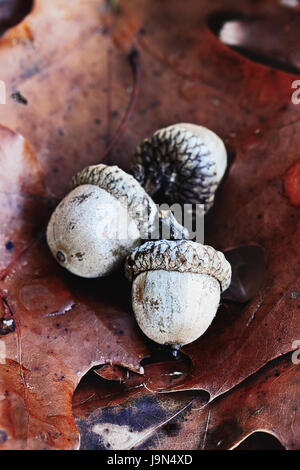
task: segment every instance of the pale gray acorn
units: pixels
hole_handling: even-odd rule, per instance
[[[150,241],[137,248],[126,258],[125,267],[126,277],[133,282],[132,287],[132,306],[138,324],[145,335],[157,343],[165,345],[170,345],[175,349],[194,341],[202,335],[210,325],[218,309],[221,293],[229,287],[231,279],[231,266],[222,253],[209,246],[204,245],[188,240],[180,240],[174,241],[160,240],[158,241]]]
[[[157,214],[156,205],[134,178],[116,166],[100,165],[89,166],[73,177],[71,184],[71,191],[58,205],[52,215],[47,228],[47,242],[54,256],[60,265],[76,275],[88,278],[101,277],[109,274],[120,266],[128,254],[133,248],[141,243],[141,236],[153,223]]]
[[[74,274],[82,277],[91,278],[104,276],[119,268],[127,255],[131,252],[133,248],[141,244],[143,239],[147,239],[156,233],[159,239],[159,222],[164,226],[164,230],[170,233],[170,238],[188,238],[188,231],[177,222],[171,211],[159,210],[151,198],[134,178],[116,166],[110,166],[99,164],[86,168],[74,176],[71,183],[71,192],[62,200],[53,213],[47,226],[47,241],[51,251],[59,264]]]
[[[137,148],[133,159],[133,163],[130,171],[151,197],[158,193],[163,201],[169,204],[177,203],[184,204],[203,204],[205,213],[211,208],[214,202],[215,193],[225,172],[227,165],[227,153],[223,141],[212,131],[202,126],[188,123],[179,123],[156,131],[151,138],[144,140]]]

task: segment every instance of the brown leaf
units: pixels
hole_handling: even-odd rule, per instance
[[[27,142],[20,136],[1,126],[1,165],[6,170],[1,180],[0,202],[1,206],[1,250],[3,267],[0,280],[2,322],[10,327],[10,331],[0,331],[1,336],[0,343],[0,390],[1,396],[0,428],[5,438],[1,445],[5,449],[44,449],[76,448],[78,444],[78,433],[73,420],[71,403],[73,391],[84,374],[94,365],[108,362],[118,364],[141,373],[140,361],[148,352],[131,314],[125,308],[129,294],[127,285],[119,278],[93,282],[88,285],[69,276],[60,269],[50,254],[43,237],[39,235],[41,223],[47,221],[51,206],[42,189],[39,166]],[[115,290],[114,281],[118,284],[119,300],[113,304],[111,289]]]
[[[276,437],[288,449],[298,449],[300,444],[299,422],[300,416],[298,409],[299,366],[293,363],[290,353],[284,357],[277,359],[225,395],[208,404],[203,393],[189,392],[166,394],[153,393],[145,385],[141,387],[131,385],[125,390],[120,384],[110,387],[106,381],[95,381],[91,376],[86,378],[74,395],[73,409],[76,422],[82,436],[82,448],[119,450],[130,449],[172,450],[215,449],[228,449],[237,448],[240,443],[257,431],[267,433]],[[146,366],[145,373],[150,375]]]
[[[71,176],[83,167],[104,158],[127,169],[135,146],[156,129],[180,121],[198,123],[214,129],[228,145],[231,166],[217,195],[215,206],[206,219],[206,243],[222,250],[235,246],[258,245],[265,251],[267,276],[261,290],[246,305],[223,302],[215,320],[204,336],[182,350],[192,361],[177,381],[162,381],[164,366],[159,362],[152,370],[151,390],[206,390],[212,400],[235,387],[276,357],[293,350],[294,341],[299,339],[299,242],[300,228],[297,207],[297,177],[299,117],[297,107],[291,102],[293,75],[252,61],[223,44],[209,28],[209,17],[224,10],[224,1],[164,1],[128,0],[119,2],[119,9],[110,11],[104,1],[43,2],[35,0],[33,11],[17,26],[7,31],[0,39],[1,80],[6,82],[7,104],[0,107],[0,122],[22,133],[32,144],[36,157],[21,136],[1,128],[1,164],[5,170],[1,179],[1,234],[0,263],[2,271],[1,290],[1,324],[16,328],[1,338],[1,399],[0,425],[3,448],[77,448],[78,434],[72,416],[71,397],[80,379],[92,366],[110,363],[139,372],[141,359],[150,354],[149,345],[137,328],[130,309],[130,289],[121,276],[93,282],[76,279],[59,268],[49,253],[42,234],[47,219],[57,200],[66,193]],[[279,17],[282,11],[274,1],[252,2],[239,2],[240,13],[264,17],[270,9]],[[290,445],[286,427],[276,431],[284,443]],[[273,413],[277,412],[279,390],[274,387]],[[226,445],[235,446],[244,430],[234,436]],[[227,0],[228,10],[236,9],[236,1]],[[296,64],[295,56],[285,57],[285,63]]]
[[[205,431],[201,433],[202,449],[230,449],[235,447],[248,436],[258,430],[267,432],[277,437],[286,448],[291,450],[299,448],[300,443],[299,424],[300,416],[298,408],[298,391],[300,375],[299,366],[292,363],[291,355],[279,358],[250,378],[227,395],[204,407],[197,419],[197,423],[206,422]]]
[[[152,392],[151,388],[154,384],[161,386],[179,381],[187,374],[183,362],[176,365],[172,362],[145,365],[145,378],[129,373],[125,384],[116,383],[101,379],[95,379],[95,375],[91,373],[84,377],[73,398],[73,410],[76,422],[81,435],[81,449],[100,449],[121,450],[154,448],[159,449],[179,448],[183,444],[180,430],[191,407],[201,407],[206,403],[208,398],[206,392],[194,392],[172,393],[163,394]],[[191,449],[198,444],[192,437],[192,430],[190,426],[188,440]]]

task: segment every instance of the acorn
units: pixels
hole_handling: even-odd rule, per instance
[[[170,205],[174,203],[187,204],[203,204],[205,213],[212,207],[217,189],[224,175],[227,165],[227,153],[223,141],[212,131],[205,127],[188,123],[179,123],[156,131],[151,138],[144,140],[136,149],[130,171],[151,197],[159,194],[161,199]]]
[[[74,176],[71,183],[71,192],[62,200],[53,213],[47,226],[47,241],[51,251],[60,265],[76,275],[87,278],[101,277],[109,274],[118,268],[133,248],[139,245],[154,223],[157,213],[156,205],[137,181],[133,177],[116,166],[100,165],[89,166]]]
[[[125,275],[132,283],[132,305],[137,323],[146,336],[155,342],[164,345],[170,345],[173,349],[177,349],[198,339],[207,329],[215,316],[219,305],[221,293],[229,287],[231,279],[231,266],[222,253],[209,246],[187,240],[160,240],[156,241],[149,241],[133,250],[131,254],[126,258],[125,267]]]

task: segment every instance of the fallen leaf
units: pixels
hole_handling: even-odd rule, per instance
[[[201,413],[202,417],[207,423],[206,430],[202,437],[202,449],[230,449],[234,448],[247,437],[256,431],[264,431],[273,435],[279,440],[286,449],[293,450],[299,448],[300,442],[299,422],[300,418],[298,407],[298,391],[300,376],[299,365],[293,364],[290,354],[283,358],[279,358],[267,366],[220,400],[216,400],[211,406],[204,407]]]
[[[166,1],[126,0],[112,10],[104,0],[63,2],[35,0],[32,12],[19,25],[7,30],[0,39],[1,78],[6,84],[7,104],[0,107],[0,122],[26,137],[34,150],[16,133],[1,127],[0,139],[3,174],[0,193],[1,215],[1,320],[5,326],[15,327],[0,340],[0,379],[1,391],[0,412],[1,448],[78,448],[79,437],[72,414],[72,395],[80,380],[91,367],[109,364],[142,373],[140,361],[156,349],[138,330],[130,308],[130,288],[122,276],[92,281],[77,279],[59,268],[48,251],[43,235],[50,212],[61,197],[66,194],[71,176],[85,166],[104,160],[128,168],[135,146],[158,128],[181,121],[199,123],[212,129],[224,139],[229,151],[230,166],[218,193],[215,206],[206,218],[205,242],[222,251],[234,246],[258,245],[264,250],[266,262],[265,282],[257,294],[245,304],[235,304],[224,299],[215,320],[203,337],[182,349],[184,356],[190,358],[189,366],[174,380],[162,381],[164,366],[158,361],[148,378],[147,374],[131,387],[149,388],[151,392],[203,390],[210,395],[209,407],[222,400],[238,386],[250,387],[248,380],[270,361],[293,350],[300,334],[299,311],[299,218],[296,206],[287,188],[296,187],[286,182],[298,161],[299,108],[291,102],[293,82],[297,76],[250,60],[221,42],[209,26],[210,16],[224,10],[224,2]],[[230,413],[241,423],[239,434],[230,424],[224,446],[234,447],[249,430],[249,422],[226,402]],[[266,15],[270,9],[280,16],[282,9],[266,0],[259,5],[248,0],[237,7],[245,15]],[[284,425],[276,424],[276,433],[287,447],[298,446],[299,425],[295,419],[293,439]],[[188,404],[173,403],[169,414],[158,414],[155,428]],[[274,389],[269,412],[276,413],[284,385]],[[127,399],[126,374],[124,396],[119,393],[114,406]],[[288,399],[286,416],[291,418],[290,406],[294,400]],[[222,419],[216,410],[215,422],[222,427]],[[216,439],[210,439],[204,446],[217,446]],[[228,9],[236,8],[236,1],[228,0]],[[285,57],[285,62],[295,64],[297,59]],[[254,419],[251,433],[260,428]]]
[[[299,448],[300,439],[299,426],[300,413],[298,409],[299,365],[292,362],[292,358],[289,354],[272,362],[225,395],[209,403],[202,392],[165,393],[152,393],[145,385],[141,387],[131,385],[125,389],[119,384],[112,387],[104,380],[95,381],[92,376],[87,376],[79,389],[75,392],[73,406],[75,419],[82,436],[82,448],[120,450],[138,449],[163,450],[220,450],[237,448],[256,432],[263,432],[276,438],[287,449],[293,450]],[[145,367],[146,376],[150,373]],[[157,377],[160,371],[156,369]]]
[[[143,372],[139,362],[147,353],[147,348],[136,326],[132,315],[124,310],[129,296],[127,284],[121,279],[115,278],[119,291],[119,297],[114,306],[111,299],[114,279],[93,282],[89,285],[62,272],[50,254],[43,237],[43,229],[54,203],[43,191],[41,171],[29,145],[21,136],[1,126],[0,131],[0,155],[2,167],[6,169],[1,179],[0,201],[1,207],[1,257],[2,267],[0,284],[1,300],[1,321],[6,330],[0,329],[0,397],[0,428],[3,435],[1,446],[5,449],[69,449],[78,447],[79,439],[72,415],[72,395],[82,376],[95,364],[116,363],[137,372]]]
[[[183,445],[180,430],[190,407],[202,407],[207,401],[208,397],[205,392],[157,393],[150,389],[155,385],[163,388],[167,385],[183,380],[187,372],[183,361],[169,361],[145,365],[145,377],[129,373],[125,383],[111,382],[106,379],[95,379],[96,375],[89,373],[82,380],[73,397],[73,410],[76,422],[81,435],[81,449],[98,449],[123,450],[153,448],[159,449],[176,448],[178,441],[175,436],[180,435],[181,445]],[[190,427],[188,441],[192,449],[197,443],[192,437],[192,431]],[[168,447],[172,441],[172,446]]]

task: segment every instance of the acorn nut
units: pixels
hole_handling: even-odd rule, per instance
[[[47,229],[47,242],[54,256],[61,265],[76,275],[88,278],[105,276],[120,266],[124,259],[133,248],[141,243],[142,232],[147,231],[155,219],[157,212],[156,205],[134,178],[116,166],[99,165],[89,166],[73,177],[71,184],[71,191],[60,203],[56,208],[51,217]]]
[[[224,174],[227,166],[227,153],[223,142],[214,132],[202,126],[188,123],[179,123],[156,131],[150,139],[146,139],[137,147],[130,172],[152,197],[159,192],[163,201],[169,204],[177,203],[184,204],[203,204],[205,213],[211,208],[214,202],[215,193]]]
[[[194,341],[205,332],[211,323],[218,309],[221,293],[229,287],[231,279],[231,266],[222,253],[209,246],[204,245],[188,240],[181,240],[173,241],[162,240],[154,242],[150,241],[135,249],[127,258],[125,264],[125,273],[128,280],[133,280],[132,291],[132,306],[138,324],[143,332],[152,340],[159,344],[170,345],[175,349]]]

